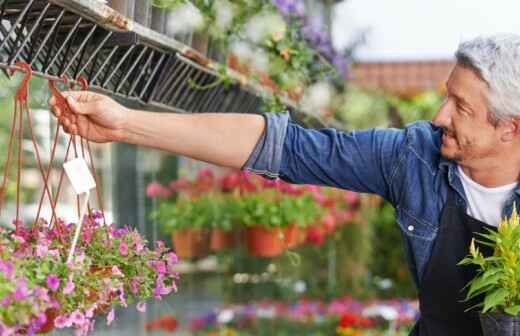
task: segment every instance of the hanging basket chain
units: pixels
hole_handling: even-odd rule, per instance
[[[32,75],[32,69],[28,63],[17,61],[11,71],[12,75],[18,70],[23,70],[25,74],[21,81],[14,98],[14,110],[8,147],[8,153],[2,182],[0,190],[0,214],[3,207],[9,179],[9,175],[13,162],[13,157],[16,151],[16,214],[15,223],[16,231],[20,231],[22,222],[20,213],[23,152],[24,114],[27,114],[28,129],[34,149],[37,165],[43,181],[43,187],[38,206],[37,214],[32,226],[32,230],[36,230],[43,222],[40,217],[45,197],[48,196],[52,213],[49,227],[56,225],[57,233],[61,242],[65,244],[65,237],[63,233],[63,223],[59,220],[56,210],[62,188],[65,172],[62,166],[56,192],[53,197],[50,188],[50,180],[56,153],[60,130],[63,126],[62,119],[58,120],[52,145],[49,162],[47,169],[43,165],[38,144],[34,133],[32,115],[28,105],[28,85]],[[100,188],[100,181],[94,164],[94,160],[89,141],[80,137],[81,156],[89,163],[95,178],[98,203],[103,219],[103,225],[107,225]],[[52,94],[64,116],[74,123],[76,119],[65,98],[57,88],[54,80],[49,80],[49,87]],[[72,147],[75,157],[79,159],[78,143],[75,135],[70,135],[65,155],[64,161],[68,160]],[[77,80],[83,91],[88,89],[87,81],[80,76]],[[80,198],[78,194],[76,197],[78,216],[86,213],[80,205]],[[84,206],[88,206],[88,217],[94,220],[92,211],[87,199]],[[69,82],[66,77],[62,77],[61,81],[68,86]],[[83,218],[79,218],[79,226]],[[108,230],[106,235],[110,238]],[[73,84],[69,88],[74,89]]]

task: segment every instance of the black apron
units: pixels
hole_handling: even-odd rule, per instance
[[[466,312],[464,311],[483,299],[482,297],[466,302],[464,301],[467,290],[462,290],[466,285],[476,275],[476,269],[473,265],[461,266],[456,266],[469,252],[469,246],[476,232],[487,233],[486,227],[495,231],[497,229],[467,215],[465,209],[457,206],[454,191],[449,190],[448,199],[441,216],[439,231],[434,244],[431,256],[427,264],[421,281],[419,293],[420,317],[410,335],[415,336],[478,336],[482,334],[478,313],[476,309]],[[478,246],[485,255],[489,255],[493,252],[488,248]]]

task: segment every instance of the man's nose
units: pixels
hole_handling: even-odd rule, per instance
[[[440,107],[437,112],[435,116],[433,117],[432,122],[435,125],[439,127],[447,127],[451,125],[451,121],[452,109],[449,102],[445,101]]]

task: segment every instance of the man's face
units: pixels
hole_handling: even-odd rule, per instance
[[[489,91],[487,84],[483,81],[470,69],[457,65],[453,70],[447,82],[447,91],[445,100],[432,121],[436,125],[443,128],[441,154],[445,157],[467,165],[472,165],[487,161],[500,154],[501,143],[500,139],[501,129],[494,126],[489,117],[489,111],[486,97]]]

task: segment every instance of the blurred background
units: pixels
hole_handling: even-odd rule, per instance
[[[294,187],[157,151],[124,144],[95,145],[94,154],[101,177],[108,221],[138,228],[151,243],[162,239],[181,255],[179,292],[161,301],[149,303],[146,313],[137,313],[133,307],[118,310],[113,324],[108,328],[102,319],[97,323],[97,335],[407,335],[417,316],[416,291],[408,271],[392,207],[378,197],[325,188]],[[113,1],[106,4],[142,25],[176,40],[248,79],[259,83],[272,93],[257,112],[278,112],[288,108],[297,122],[309,127],[336,127],[346,131],[371,127],[401,127],[410,122],[431,119],[442,100],[445,82],[453,65],[453,54],[459,42],[483,34],[520,31],[520,23],[514,15],[520,11],[520,3],[508,0],[497,3],[480,0],[467,0],[426,2],[409,0],[379,1],[374,0],[238,1]],[[49,153],[54,122],[47,109],[48,89],[45,80],[32,79],[29,105],[35,114],[35,131],[43,153]],[[24,146],[23,193],[23,218],[34,218],[42,188],[28,137]],[[265,257],[266,245],[256,254],[249,248],[245,230],[257,220],[283,230],[285,246]],[[15,92],[20,76],[8,79],[2,75],[0,90],[0,157],[5,160]],[[14,182],[10,182],[0,224],[9,226],[15,210]],[[63,217],[73,218],[74,194],[66,189],[57,210]],[[296,242],[288,244],[289,218],[300,218]],[[287,195],[287,209],[278,209],[279,196],[273,196],[273,190],[280,195]],[[57,157],[64,157],[66,138],[59,143]],[[227,234],[227,244],[217,239],[222,231]],[[115,97],[128,107],[139,107],[131,102]],[[210,195],[210,203],[200,202],[204,193]],[[264,43],[266,26],[275,28],[267,32],[269,43]],[[243,202],[250,202],[251,212],[244,210]],[[235,214],[235,204],[243,204]]]

